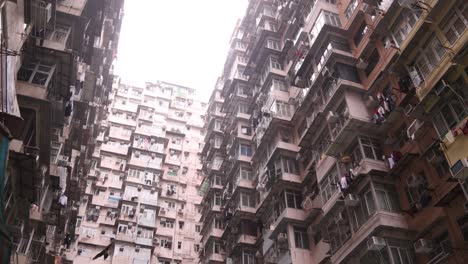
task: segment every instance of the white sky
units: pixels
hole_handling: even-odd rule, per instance
[[[125,0],[124,14],[119,43],[118,57],[116,61],[116,72],[124,80],[135,82],[154,81],[159,80],[195,88],[202,100],[207,101],[214,87],[217,77],[221,75],[225,59],[228,51],[229,41],[237,20],[244,15],[248,0]]]

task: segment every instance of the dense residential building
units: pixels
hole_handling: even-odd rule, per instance
[[[340,0],[250,0],[246,15],[239,22],[231,38],[231,47],[221,76],[210,99],[205,126],[205,144],[202,154],[204,180],[203,186],[201,263],[337,263],[464,263],[468,256],[468,183],[468,129],[467,125],[468,75],[467,66],[468,2],[461,0]]]
[[[74,243],[78,235],[75,231],[80,200],[85,193],[86,180],[90,167],[91,155],[94,150],[96,133],[100,131],[100,121],[107,110],[107,105],[113,82],[113,61],[116,53],[123,13],[123,0],[69,0],[65,1],[47,0],[18,0],[14,1],[0,1],[1,22],[1,72],[2,136],[0,184],[1,205],[0,210],[1,263],[10,263],[8,259],[11,254],[11,263],[71,263],[72,259],[66,255],[67,245]]]
[[[199,209],[202,197],[198,192],[202,181],[201,166],[199,154],[203,144],[203,116],[206,110],[206,104],[196,100],[194,89],[163,82],[141,84],[125,83],[116,80],[109,98],[109,106],[101,122],[90,164],[85,193],[81,198],[76,227],[76,238],[67,254],[76,263],[87,263],[108,245],[112,244],[108,259],[100,258],[94,262],[101,263],[162,263],[198,263],[198,252],[201,226]]]

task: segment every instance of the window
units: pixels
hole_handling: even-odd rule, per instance
[[[275,107],[276,109],[276,115],[282,117],[289,117],[292,115],[291,112],[291,105],[288,104],[288,103],[280,101],[276,101]]]
[[[213,184],[216,185],[222,185],[222,179],[220,175],[214,175],[213,180]]]
[[[47,87],[51,79],[55,69],[55,64],[51,64],[44,62],[35,61],[31,62],[24,63],[19,71],[18,76],[18,80],[32,83]]]
[[[222,242],[216,241],[213,244],[213,253],[218,254],[219,254],[223,253],[223,249],[221,243]]]
[[[438,112],[434,114],[434,125],[438,133],[441,138],[445,137],[448,131],[464,119],[464,117],[468,114],[465,107],[464,107],[462,102],[458,98],[454,97],[445,101],[438,110]]]
[[[214,228],[219,229],[224,229],[224,228],[223,220],[222,219],[214,218],[214,220],[213,224]]]
[[[449,42],[452,44],[458,39],[459,39],[467,27],[468,23],[468,4],[463,0],[458,0],[450,10],[441,22],[440,28],[442,28],[444,34]]]
[[[248,96],[250,95],[249,92],[248,88],[245,85],[239,84],[237,86],[237,92],[239,96]]]
[[[376,201],[378,209],[391,212],[398,212],[400,209],[397,193],[394,186],[389,184],[378,183],[374,183],[375,192],[377,197]]]
[[[270,56],[269,58],[270,66],[275,69],[281,70],[283,69],[282,66],[277,57],[273,56]]]
[[[321,30],[325,24],[331,25],[337,27],[341,27],[341,23],[338,14],[323,10],[322,10],[320,14],[317,18],[312,29],[310,33],[312,37],[312,43],[319,34]]]
[[[355,34],[353,40],[355,45],[358,46],[360,43],[365,34],[367,33],[368,29],[367,25],[364,21],[360,27]]]
[[[160,240],[160,247],[165,247],[163,248],[171,249],[172,247],[172,241],[168,238],[163,238],[161,239]]]
[[[200,248],[200,245],[198,244],[194,244],[194,250],[195,252],[199,252]]]
[[[240,169],[240,173],[241,179],[248,180],[252,180],[253,178],[253,174],[251,168],[245,167],[246,166],[241,166]]]
[[[291,158],[285,157],[282,158],[283,172],[293,174],[299,174],[296,160]]]
[[[241,132],[243,135],[247,135],[250,136],[251,134],[251,128],[248,126],[246,126],[242,125],[241,128]]]
[[[411,251],[408,247],[404,248],[400,246],[396,246],[390,245],[392,246],[389,246],[391,258],[393,259],[393,263],[404,264],[409,264],[413,263],[413,257],[411,253]]]
[[[293,208],[300,209],[302,208],[301,203],[302,205],[302,196],[300,192],[290,191],[292,190],[287,190],[285,191],[284,192],[284,199],[286,199],[286,206],[289,208]]]
[[[240,113],[248,114],[249,113],[249,109],[248,105],[244,104],[240,103],[242,104],[239,104],[238,111]]]
[[[266,44],[267,48],[268,48],[276,50],[281,50],[280,43],[278,40],[271,39],[267,39],[267,46]]]
[[[241,205],[244,206],[254,208],[255,206],[255,197],[251,194],[243,192],[241,192],[240,195]]]
[[[272,80],[271,89],[274,90],[278,90],[286,92],[288,92],[288,88],[283,80],[278,79],[274,78]]]
[[[243,251],[242,254],[242,264],[255,264],[255,257],[254,253],[245,251]]]
[[[294,226],[294,236],[295,246],[296,248],[309,249],[309,242],[307,232],[305,228],[301,227]]]
[[[167,219],[165,218],[161,218],[160,223],[161,226],[165,228],[172,228],[170,229],[174,228],[174,220]]]
[[[363,151],[364,157],[371,159],[377,160],[381,160],[382,158],[382,152],[379,144],[377,140],[366,137],[359,137],[359,141]]]
[[[241,144],[239,145],[240,151],[240,155],[247,156],[249,157],[252,156],[252,150],[250,145],[245,144]]]
[[[322,200],[324,203],[328,201],[331,197],[338,189],[337,182],[338,184],[338,172],[336,166],[334,166],[327,174],[324,178],[320,183],[320,193],[322,197]]]
[[[182,247],[182,242],[180,241],[178,241],[177,246],[178,249],[181,249]]]
[[[417,86],[423,81],[424,81],[426,76],[430,74],[431,72],[439,63],[446,51],[446,49],[440,40],[434,32],[432,36],[427,39],[417,53],[416,58],[413,64],[414,66],[410,66],[410,71],[415,72],[415,77],[412,77],[415,84]]]
[[[222,205],[222,196],[220,194],[216,193],[215,195],[214,193],[213,200],[213,205],[220,206]]]
[[[419,12],[414,12],[413,10],[405,9],[404,8],[396,21],[395,27],[394,25],[391,30],[393,39],[398,46],[405,40],[413,28],[415,24],[419,18],[420,14]]]
[[[176,205],[175,202],[165,201],[166,207],[168,209],[175,209]]]
[[[201,231],[201,226],[200,225],[196,225],[195,227],[195,231],[198,233],[202,232]]]
[[[354,13],[354,12],[356,9],[358,4],[357,0],[352,0],[349,4],[345,11],[345,16],[347,19],[351,18],[351,17]]]

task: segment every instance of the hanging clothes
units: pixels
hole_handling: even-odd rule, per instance
[[[59,198],[59,204],[63,206],[66,206],[68,201],[67,195],[66,197],[63,193]]]

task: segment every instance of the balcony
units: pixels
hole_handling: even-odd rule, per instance
[[[256,235],[241,234],[237,236],[236,240],[236,244],[238,245],[242,244],[254,246],[256,244],[257,238],[256,240]]]
[[[153,194],[149,195],[144,195],[144,196],[139,198],[139,202],[142,204],[150,205],[155,206],[159,205],[158,204],[158,194],[154,189],[150,192],[154,192]]]
[[[121,197],[116,196],[112,196],[104,193],[104,194],[97,195],[93,195],[92,197],[91,204],[98,206],[108,207],[113,208],[117,208],[120,200],[121,200]]]
[[[115,238],[115,235],[111,234],[105,235],[101,235],[100,230],[96,228],[92,228],[86,227],[87,228],[82,228],[81,233],[79,237],[78,242],[95,245],[96,246],[100,246],[104,247],[110,244],[111,240],[111,238]]]
[[[130,129],[126,129],[118,127],[113,126],[109,128],[109,138],[119,139],[120,140],[129,141],[131,136],[132,132]],[[98,137],[98,141],[104,141],[104,137]]]
[[[112,157],[106,156],[101,156],[100,165],[100,167],[109,169],[113,170],[117,170],[124,171],[126,165],[126,161],[124,160],[116,159]]]
[[[389,168],[385,162],[380,160],[376,160],[367,158],[364,158],[358,162],[352,169],[353,174],[357,176],[358,175],[366,175],[372,172],[382,172],[386,173],[389,172]]]
[[[141,237],[137,234],[137,235],[135,239],[135,243],[141,245],[152,247],[153,247],[153,238],[151,237],[152,238]]]
[[[324,206],[324,202],[323,201],[322,196],[318,195],[314,197],[309,196],[305,197],[305,198],[302,204],[303,209],[305,213],[306,217],[305,221],[309,223],[313,222],[322,212],[322,207]]]
[[[139,137],[141,138],[135,138],[132,144],[132,147],[137,149],[144,150],[152,152],[155,152],[163,154],[164,152],[164,144],[160,143],[157,143],[156,140],[152,139],[144,138]]]
[[[382,211],[377,211],[373,216],[354,233],[350,239],[346,242],[332,255],[331,260],[332,263],[340,263],[356,249],[356,247],[366,240],[374,233],[376,229],[380,229],[384,228],[391,229],[398,229],[406,231],[408,230],[408,226],[404,216],[399,214]]]
[[[113,106],[114,109],[120,110],[122,111],[136,113],[138,108],[138,104],[131,103],[127,101],[126,100],[124,104],[121,100],[119,100],[117,99]]]
[[[131,243],[135,242],[136,235],[133,233],[123,233],[118,232],[116,235],[115,239],[119,241],[122,241]]]
[[[134,151],[131,156],[130,160],[128,164],[134,166],[138,166],[138,167],[154,169],[160,170],[162,167],[162,159],[158,157],[151,156],[147,156],[142,154],[136,154]]]
[[[142,216],[144,215],[139,215],[138,220],[138,224],[144,226],[154,228],[156,227],[156,219],[154,218],[149,218]]]
[[[162,207],[167,205],[163,204],[160,204],[159,207],[160,205],[159,215],[157,216],[161,217],[166,218],[176,219],[177,213],[178,212],[174,209],[170,209]]]
[[[142,123],[137,126],[134,133],[146,136],[150,136],[162,138],[165,138],[166,133],[162,126],[146,124],[144,123]]]
[[[306,217],[306,213],[305,211],[301,209],[291,208],[286,207],[281,213],[271,224],[271,225],[274,229],[272,231],[269,235],[270,240],[271,239],[275,239],[279,233],[283,231],[286,227],[288,222],[289,223],[296,224],[301,224],[305,221]]]
[[[124,115],[110,114],[108,117],[108,122],[116,123],[121,125],[132,126],[130,127],[135,127],[137,124],[136,120],[133,119],[128,117],[129,116]]]
[[[112,153],[126,156],[128,152],[129,144],[114,142],[109,142],[102,144],[100,147],[100,151],[108,152]]]

